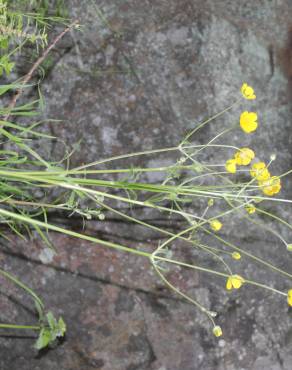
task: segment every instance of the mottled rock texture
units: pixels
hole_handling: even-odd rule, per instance
[[[61,119],[62,123],[49,125],[49,129],[70,146],[82,140],[71,160],[71,165],[78,165],[111,155],[176,145],[185,133],[202,120],[218,112],[233,102],[243,81],[247,81],[256,89],[258,99],[241,108],[248,110],[256,109],[259,114],[259,128],[255,134],[245,136],[239,128],[226,136],[223,142],[255,148],[260,159],[268,161],[271,153],[276,153],[277,159],[272,165],[273,173],[282,173],[292,167],[291,101],[292,93],[292,4],[290,0],[233,1],[229,0],[117,0],[95,1],[108,21],[108,26],[101,22],[91,1],[69,0],[68,5],[71,16],[80,20],[83,32],[75,32],[65,38],[53,54],[54,63],[43,84],[47,118]],[[291,314],[283,297],[249,286],[231,294],[224,293],[224,281],[190,271],[176,270],[172,279],[179,288],[185,289],[210,309],[220,312],[218,320],[224,331],[224,337],[218,341],[212,336],[209,321],[191,305],[169,293],[150,268],[147,260],[115,252],[87,243],[52,234],[51,238],[59,253],[50,265],[42,265],[39,258],[43,247],[37,240],[30,243],[19,241],[1,247],[1,265],[14,272],[44,297],[50,309],[64,316],[68,325],[68,336],[57,348],[38,354],[32,349],[33,339],[2,335],[1,343],[0,369],[45,370],[57,369],[72,370],[82,369],[125,370],[254,370],[260,369],[287,370],[292,368],[291,345],[292,341]],[[235,243],[291,272],[291,257],[276,237],[230,219],[221,233]],[[108,220],[98,225],[87,224],[85,231],[150,250],[156,235],[144,233],[139,229]],[[34,322],[31,302],[2,280],[0,308],[1,322]],[[289,287],[289,281],[253,263],[248,263],[238,271],[284,290]],[[221,130],[238,122],[239,107],[215,121],[194,138],[195,144],[205,143]],[[36,146],[43,155],[61,159],[65,147],[61,142]],[[134,159],[132,163],[152,166],[170,164],[177,156],[173,155]],[[221,164],[231,152],[211,151],[201,157]],[[283,180],[283,195],[292,198],[291,177]],[[291,220],[291,207],[273,207],[274,211]],[[287,240],[292,240],[289,230],[275,226]],[[158,181],[157,177],[149,174],[148,181]],[[80,230],[82,226],[80,222],[72,226]]]

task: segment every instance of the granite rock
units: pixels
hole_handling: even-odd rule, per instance
[[[70,160],[73,166],[124,153],[177,145],[185,134],[201,121],[224,109],[236,99],[242,82],[247,80],[255,89],[258,100],[241,105],[204,128],[192,140],[199,145],[205,143],[220,131],[237,123],[241,109],[249,110],[256,109],[259,113],[259,128],[255,134],[245,136],[239,128],[226,135],[220,142],[255,148],[258,157],[268,162],[271,153],[276,153],[277,159],[272,165],[272,172],[283,173],[292,167],[291,100],[292,87],[291,6],[290,0],[228,1],[224,0],[99,1],[98,5],[108,23],[101,21],[91,1],[69,0],[68,5],[72,18],[77,18],[84,27],[68,36],[59,47],[54,66],[42,84],[46,105],[44,118],[59,119],[63,122],[43,127],[77,150]],[[245,286],[238,292],[227,294],[224,290],[224,281],[205,274],[179,269],[172,270],[171,278],[177,287],[188,292],[210,309],[219,312],[218,321],[224,331],[224,336],[218,340],[212,336],[209,321],[194,307],[168,291],[152,270],[147,260],[113,251],[51,233],[51,238],[58,254],[44,265],[43,245],[37,240],[27,243],[17,239],[10,246],[2,245],[0,258],[3,266],[21,278],[44,297],[49,309],[64,317],[68,325],[67,339],[54,349],[38,354],[33,350],[31,335],[25,340],[12,334],[1,338],[0,369],[47,370],[53,369],[154,370],[209,370],[290,369],[292,365],[290,347],[292,339],[291,314],[285,301],[267,291]],[[247,223],[230,217],[221,235],[289,271],[292,259],[276,237],[253,226],[247,230]],[[159,238],[154,233],[108,219],[98,223],[87,222],[85,232],[115,240],[150,251]],[[35,319],[31,303],[24,294],[2,281],[1,321],[29,323]],[[289,287],[289,283],[275,273],[249,262],[239,262],[238,272],[284,290]],[[58,142],[33,144],[47,158],[62,159],[65,144]],[[152,166],[170,164],[179,157],[173,154],[133,159],[132,164]],[[219,150],[202,153],[202,161],[222,163],[232,152]],[[198,260],[213,268],[213,262],[182,247],[178,243],[176,247],[181,256]],[[291,176],[283,179],[283,195],[292,198]],[[268,206],[291,221],[291,207]],[[277,226],[285,239],[291,241],[291,231]],[[80,231],[83,223],[78,220],[70,225]],[[146,179],[153,182],[161,180],[151,173]],[[123,160],[114,165],[123,166],[129,163]]]

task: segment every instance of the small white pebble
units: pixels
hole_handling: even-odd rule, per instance
[[[225,347],[226,342],[225,341],[224,339],[220,339],[218,342],[218,346],[222,348]]]
[[[50,248],[44,248],[39,255],[39,257],[40,261],[44,264],[47,264],[53,261],[53,259],[56,254],[54,250]]]

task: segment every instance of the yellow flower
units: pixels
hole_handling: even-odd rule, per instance
[[[240,150],[236,152],[234,158],[236,162],[237,165],[249,165],[252,160],[254,159],[255,155],[254,151],[248,148],[241,148]]]
[[[242,113],[240,117],[240,125],[243,131],[247,133],[250,133],[256,130],[258,125],[257,120],[257,114],[258,113],[245,111],[245,112]]]
[[[219,220],[215,219],[211,221],[210,220],[210,224],[211,228],[215,231],[219,231],[222,227],[222,223]]]
[[[269,179],[270,178],[270,174],[264,162],[258,162],[253,164],[251,169],[250,172],[251,176],[256,178],[259,181],[264,181]]]
[[[252,100],[256,99],[256,96],[254,92],[254,89],[246,83],[243,83],[242,87],[241,88],[241,92],[244,98],[248,100]]]
[[[239,275],[232,275],[228,277],[226,284],[226,288],[227,290],[238,289],[241,287],[244,282],[244,279]]]
[[[222,330],[220,326],[216,325],[217,326],[214,326],[213,330],[213,334],[217,337],[223,336],[222,335]]]
[[[275,176],[274,176],[264,181],[260,181],[259,184],[261,187],[261,189],[265,195],[272,196],[278,193],[281,189],[281,181],[279,177]]]
[[[236,260],[242,259],[241,258],[241,254],[238,252],[233,252],[232,254],[232,258]]]
[[[247,213],[251,214],[255,213],[256,209],[254,205],[250,204],[249,204],[245,206],[245,211],[246,209]]]
[[[292,289],[290,289],[287,294],[287,301],[289,306],[292,306]]]
[[[236,172],[236,160],[234,159],[230,159],[226,161],[225,166],[227,172],[234,173]]]

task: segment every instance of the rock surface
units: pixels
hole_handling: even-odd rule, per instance
[[[292,167],[291,101],[292,91],[292,54],[291,17],[292,5],[289,0],[231,1],[194,0],[128,1],[109,0],[97,2],[109,24],[102,23],[91,1],[69,0],[68,5],[72,17],[79,19],[85,28],[67,37],[54,55],[56,63],[43,84],[47,118],[61,119],[62,123],[49,125],[50,130],[72,147],[82,139],[71,159],[72,166],[123,153],[178,145],[183,135],[199,122],[215,114],[233,102],[243,81],[248,81],[256,90],[257,100],[235,109],[204,128],[194,139],[195,144],[205,143],[222,130],[237,122],[241,109],[259,112],[259,129],[253,135],[244,135],[239,128],[226,135],[224,143],[255,148],[259,158],[268,161],[272,152],[277,154],[277,160],[272,165],[272,172],[281,174]],[[0,258],[2,267],[14,273],[41,295],[51,310],[65,318],[68,328],[67,339],[54,349],[38,354],[32,349],[32,338],[23,339],[7,333],[0,338],[1,354],[0,369],[45,370],[57,369],[150,370],[255,370],[259,369],[288,370],[292,368],[291,344],[292,340],[291,317],[285,298],[254,287],[245,286],[238,292],[227,294],[224,290],[225,281],[192,271],[176,270],[171,278],[179,288],[187,291],[210,309],[220,313],[217,320],[224,330],[224,336],[219,341],[212,336],[210,322],[194,307],[168,291],[150,268],[147,260],[107,250],[101,247],[51,233],[52,241],[59,254],[46,266],[40,262],[44,259],[43,246],[38,240],[28,243],[17,240],[9,246],[2,245]],[[273,262],[284,270],[291,271],[291,258],[279,240],[252,227],[247,230],[247,222],[239,223],[230,217],[222,234],[245,249]],[[156,235],[109,220],[96,225],[87,222],[85,231],[147,250],[158,240]],[[1,295],[0,309],[2,322],[34,323],[31,301],[1,278]],[[240,272],[285,291],[289,288],[289,281],[252,263],[234,262]],[[133,159],[133,165],[167,165],[178,157],[173,155]],[[65,146],[60,142],[36,146],[44,156],[61,159]],[[230,153],[210,150],[202,159],[222,164]],[[283,179],[283,195],[292,199],[291,176]],[[282,206],[281,215],[291,220],[291,207]],[[285,239],[292,241],[290,230],[278,227]],[[148,181],[158,181],[157,175],[148,175]],[[81,229],[81,223],[75,227]]]

